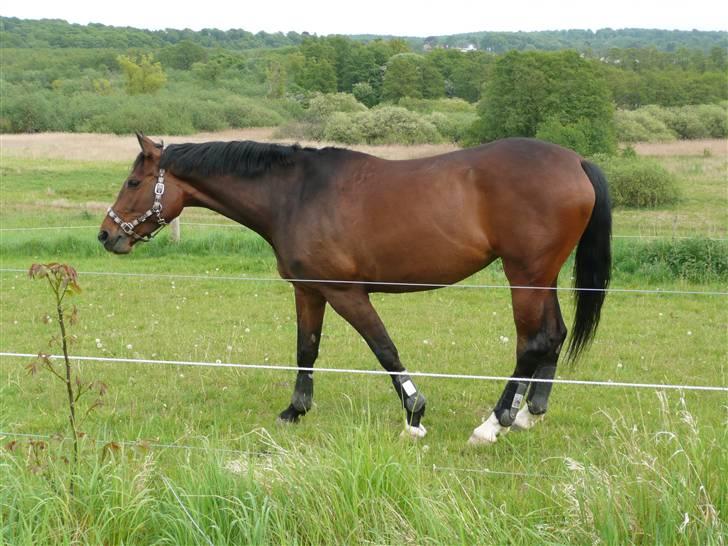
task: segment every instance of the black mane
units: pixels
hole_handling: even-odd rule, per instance
[[[180,176],[196,176],[201,177],[225,175],[231,175],[248,178],[258,176],[276,166],[288,166],[293,164],[295,153],[303,149],[298,145],[289,146],[274,144],[261,143],[250,141],[234,141],[230,142],[211,142],[195,144],[185,144],[171,145],[165,149],[160,162],[160,167],[169,170]]]

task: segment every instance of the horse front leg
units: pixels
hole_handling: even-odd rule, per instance
[[[321,294],[312,290],[297,286],[295,286],[295,295],[297,318],[297,365],[301,368],[312,368],[318,355],[322,327],[326,301]],[[279,416],[280,420],[286,422],[296,422],[311,409],[313,401],[313,371],[306,369],[298,372],[291,403]]]
[[[371,303],[368,293],[358,286],[344,288],[328,287],[325,292],[325,297],[335,311],[354,327],[367,343],[384,369],[389,372],[393,386],[406,413],[406,424],[403,433],[418,438],[424,437],[427,432],[421,421],[425,412],[426,400],[413,381],[400,361],[397,349],[388,334],[379,316]]]

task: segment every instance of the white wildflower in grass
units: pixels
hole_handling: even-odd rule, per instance
[[[502,343],[508,343],[509,339],[507,336],[502,336],[502,334],[499,338]]]
[[[216,359],[215,362],[216,364],[220,364],[222,363],[221,359]]]
[[[585,468],[583,464],[571,458],[567,457],[564,460],[565,465],[570,471],[579,472],[583,472]]]
[[[250,331],[251,331],[249,327],[246,327],[244,330],[245,333],[250,333]]]
[[[131,344],[127,344],[126,347],[127,350],[131,350],[133,349],[133,345]]]
[[[684,517],[683,522],[680,524],[678,528],[678,532],[682,534],[685,530],[690,521],[690,519],[688,514],[687,511],[684,515]]]
[[[95,339],[95,344],[98,349],[100,349],[104,346],[103,345],[100,339],[98,338]]]
[[[692,331],[688,330],[690,331],[687,331],[687,335],[690,336],[692,336]]]
[[[231,345],[227,345],[227,347],[226,347],[228,351],[232,351],[233,347]]]
[[[432,342],[429,341],[431,340],[425,339],[423,340],[423,344],[428,345]]]

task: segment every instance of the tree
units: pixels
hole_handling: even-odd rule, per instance
[[[160,62],[154,62],[152,55],[146,55],[142,54],[138,60],[136,60],[124,55],[120,55],[117,60],[125,76],[125,85],[127,93],[131,95],[150,93],[154,93],[163,87],[166,82],[166,77]]]
[[[160,61],[164,62],[165,66],[181,70],[190,70],[194,63],[207,61],[207,54],[205,49],[189,40],[183,40],[176,44],[166,47],[160,54]]]
[[[437,98],[445,95],[445,82],[442,75],[434,64],[421,55],[410,53],[401,53],[392,57],[387,64],[382,87],[382,99],[396,101],[403,97],[422,98]]]
[[[599,152],[612,153],[616,147],[616,142],[611,95],[598,65],[581,57],[575,52],[566,51],[555,53],[526,53],[510,52],[497,60],[492,77],[486,87],[485,95],[478,107],[479,119],[473,127],[474,140],[481,142],[512,136],[534,137],[538,134],[548,136],[562,144],[579,147],[578,151],[584,154]]]
[[[276,60],[271,60],[268,65],[266,71],[266,78],[268,86],[268,97],[273,98],[282,98],[285,94],[287,76],[285,66]]]

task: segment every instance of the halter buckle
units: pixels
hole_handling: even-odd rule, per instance
[[[133,235],[135,234],[133,230],[135,226],[131,223],[127,222],[123,222],[121,223],[120,224],[120,228],[128,235]]]
[[[164,183],[160,180],[161,181],[157,182],[154,188],[154,192],[155,196],[161,197],[164,193],[165,191],[165,187]]]

